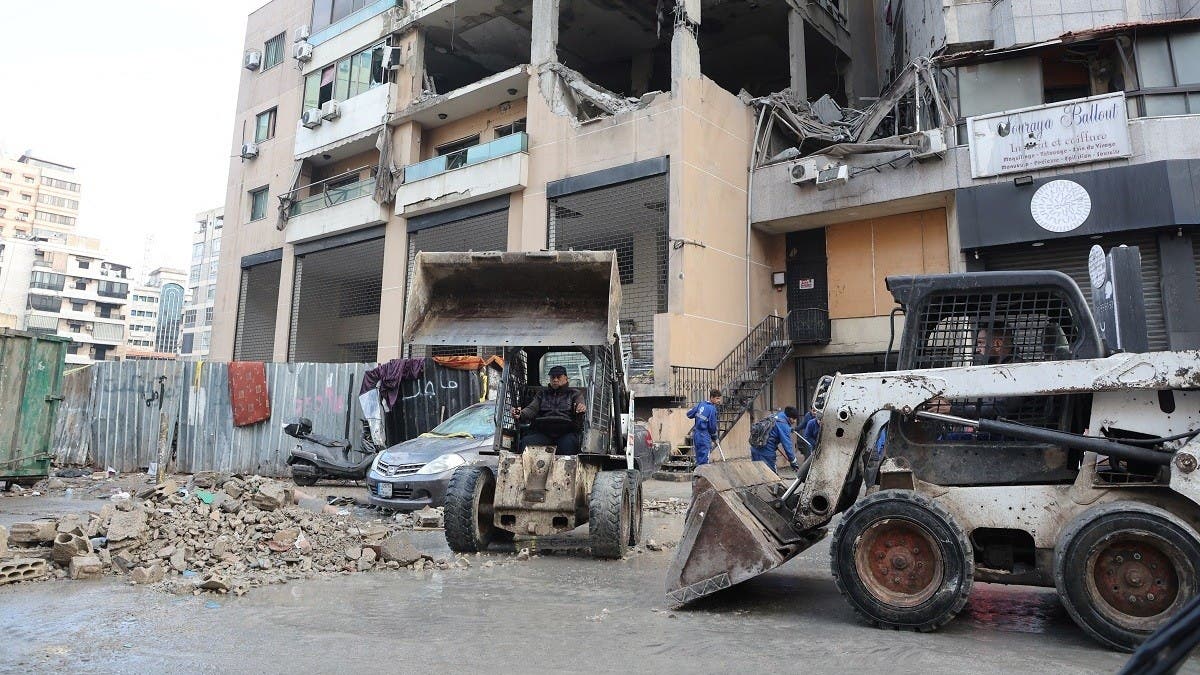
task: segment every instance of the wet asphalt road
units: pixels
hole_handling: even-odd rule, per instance
[[[58,581],[0,587],[0,671],[5,672],[337,672],[649,672],[980,673],[1108,673],[1117,671],[1126,657],[1093,644],[1070,620],[1051,591],[978,584],[960,618],[934,635],[884,631],[861,625],[839,595],[828,571],[828,547],[820,544],[781,568],[682,610],[668,611],[663,600],[664,575],[673,552],[639,552],[622,561],[601,561],[569,554],[543,555],[520,563],[508,552],[472,557],[470,570],[376,572],[255,589],[245,597],[177,597],[111,579],[91,582]],[[676,542],[683,517],[647,514],[646,533],[660,542]],[[449,556],[440,532],[416,532],[413,542],[434,555]],[[647,497],[687,494],[687,484],[650,483]],[[1184,672],[1200,673],[1195,659]]]

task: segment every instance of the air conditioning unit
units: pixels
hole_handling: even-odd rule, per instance
[[[824,190],[847,184],[849,177],[848,166],[841,164],[833,164],[827,168],[823,168],[818,172],[816,182],[817,190]]]
[[[398,69],[402,64],[402,48],[398,46],[389,46],[385,48],[383,63],[387,69],[392,70]]]
[[[322,119],[327,120],[336,120],[340,115],[340,111],[338,102],[334,100],[330,100],[321,105],[320,110]]]
[[[313,51],[313,47],[310,43],[303,41],[293,44],[293,58],[301,62],[306,62],[312,59]]]
[[[256,143],[251,142],[242,144],[240,155],[242,159],[253,159],[257,157],[259,152],[258,147]]]
[[[294,42],[298,42],[307,40],[310,35],[310,25],[306,24],[300,26],[297,30],[295,34]]]
[[[790,182],[797,185],[808,182],[811,182],[817,179],[819,169],[817,160],[814,158],[807,158],[798,161],[791,165],[790,170]]]
[[[944,157],[947,147],[944,130],[939,128],[927,130],[920,132],[915,140],[918,144],[913,153],[913,158],[920,161]]]
[[[305,128],[312,129],[318,126],[322,123],[322,111],[316,108],[312,108],[302,112],[302,124]]]
[[[257,50],[249,50],[244,55],[243,67],[252,71],[258,70],[260,68],[262,61],[262,53]]]

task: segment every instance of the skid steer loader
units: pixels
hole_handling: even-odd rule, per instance
[[[823,424],[818,446],[793,483],[783,482],[762,464],[743,460],[710,464],[697,470],[683,536],[668,576],[668,600],[683,604],[774,569],[823,538],[839,513],[830,544],[832,572],[839,590],[859,616],[877,626],[928,631],[946,624],[963,608],[974,580],[1055,587],[1070,615],[1089,635],[1111,648],[1131,650],[1196,595],[1200,560],[1200,351],[1108,355],[1082,293],[1070,278],[1058,272],[985,273],[887,278],[887,286],[905,312],[898,371],[834,376],[818,383],[813,402]]]
[[[639,542],[642,518],[641,473],[633,452],[633,401],[628,388],[619,333],[620,280],[614,252],[417,253],[404,330],[407,343],[440,349],[466,347],[501,350],[503,369],[496,399],[493,451],[498,457],[496,471],[484,465],[466,465],[452,473],[445,499],[445,533],[450,549],[459,552],[482,551],[494,541],[530,538],[542,548],[573,548],[579,542],[553,536],[589,524],[588,548],[598,557],[618,558]],[[570,386],[581,389],[587,410],[575,420],[552,420],[577,426],[580,437],[579,455],[561,455],[553,445],[521,445],[521,438],[528,430],[511,412],[526,406],[548,379],[549,370],[558,365],[567,370]]]

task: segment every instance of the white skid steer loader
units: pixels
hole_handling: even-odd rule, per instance
[[[888,278],[888,287],[906,312],[898,371],[834,376],[819,383],[813,400],[823,425],[818,446],[793,483],[784,482],[761,464],[740,460],[707,465],[698,469],[684,533],[668,578],[668,599],[680,605],[778,567],[825,536],[834,516],[841,513],[831,540],[831,569],[841,593],[863,619],[878,626],[928,631],[946,624],[963,608],[974,580],[1055,587],[1070,615],[1091,636],[1111,648],[1131,650],[1196,596],[1200,555],[1200,351],[1108,355],[1083,296],[1071,278],[1056,272],[986,273]]]

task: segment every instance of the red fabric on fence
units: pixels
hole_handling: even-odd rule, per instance
[[[230,362],[228,366],[228,375],[234,427],[244,426],[268,420],[271,416],[269,395],[267,389],[265,364],[261,362]]]

